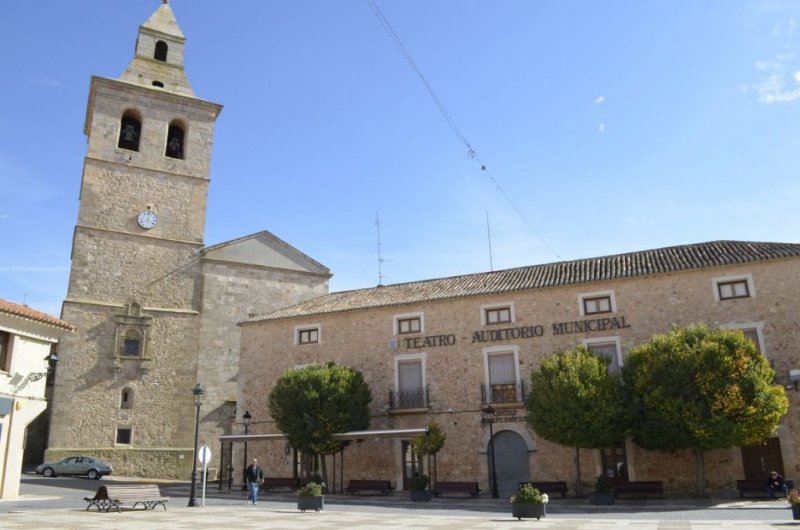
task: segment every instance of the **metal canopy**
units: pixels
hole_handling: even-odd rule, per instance
[[[333,434],[332,437],[338,440],[362,440],[369,439],[390,438],[413,437],[427,434],[428,430],[427,427],[424,428],[375,430],[353,431]],[[267,434],[227,435],[219,436],[219,442],[229,442],[275,441],[284,440],[288,439],[284,433],[270,433]]]

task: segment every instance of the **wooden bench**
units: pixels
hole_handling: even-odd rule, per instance
[[[664,489],[662,481],[636,481],[632,482],[618,482],[613,485],[615,498],[621,495],[635,497],[647,497],[651,495],[656,494],[663,497]]]
[[[542,493],[545,493],[549,495],[555,494],[559,494],[563,497],[566,497],[568,489],[567,485],[565,481],[529,481],[527,482],[519,482],[519,486],[530,485],[538,490]]]
[[[478,482],[443,481],[439,481],[435,483],[433,493],[437,498],[447,493],[460,493],[467,494],[471,497],[477,497],[481,491],[478,485]]]
[[[361,480],[351,479],[348,483],[345,493],[349,495],[359,495],[364,491],[375,491],[384,495],[393,495],[393,489],[389,480]]]
[[[739,491],[740,497],[744,497],[747,494],[754,494],[758,496],[767,496],[766,487],[766,480],[737,480],[737,490]],[[788,490],[795,489],[795,484],[793,479],[785,479],[784,481]],[[782,496],[782,493],[776,493],[781,496]]]
[[[156,505],[161,505],[166,511],[166,503],[170,499],[167,497],[163,497],[158,486],[151,484],[140,484],[136,485],[111,485],[99,487],[94,497],[83,497],[88,504],[86,510],[88,510],[93,506],[97,507],[98,511],[108,511],[115,506],[119,513],[122,507],[129,505],[133,508],[140,504],[146,509],[154,509]]]
[[[265,492],[270,491],[274,492],[277,488],[286,488],[293,492],[303,486],[303,482],[300,478],[286,477],[266,477],[260,489]]]

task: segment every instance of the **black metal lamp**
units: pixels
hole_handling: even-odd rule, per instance
[[[188,507],[196,507],[199,505],[196,497],[197,475],[197,461],[199,434],[199,417],[202,400],[205,390],[202,384],[198,383],[192,390],[196,409],[195,428],[194,443],[193,460],[190,495]]]
[[[496,411],[493,407],[488,406],[481,411],[488,417],[486,421],[489,425],[490,433],[490,444],[491,472],[490,478],[492,490],[492,498],[499,498],[499,494],[497,484],[497,480],[495,460],[495,449],[493,437],[493,425]]]
[[[247,482],[245,474],[247,467],[247,442],[245,439],[244,446],[243,469],[243,484],[242,489],[243,491],[247,489]],[[245,435],[247,435],[252,418],[252,415],[247,410],[242,417],[245,431]]]

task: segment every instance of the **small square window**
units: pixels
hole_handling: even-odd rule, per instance
[[[750,296],[747,279],[745,279],[726,282],[721,282],[717,284],[719,293],[720,300],[740,298],[746,298]]]
[[[602,313],[607,313],[612,311],[611,296],[597,296],[599,297],[583,298],[584,310],[584,314],[588,315]]]
[[[298,330],[298,344],[310,344],[319,342],[319,332],[318,328],[310,328],[308,329],[304,329]]]
[[[497,307],[495,308],[489,308],[485,309],[485,314],[486,324],[490,324],[509,323],[512,321],[511,314],[511,307]]]
[[[417,317],[412,317],[410,318],[401,318],[397,320],[398,330],[398,334],[417,333],[421,332],[421,318]]]
[[[116,444],[131,444],[131,428],[117,428]]]

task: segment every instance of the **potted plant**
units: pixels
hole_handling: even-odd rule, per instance
[[[411,500],[415,502],[423,501],[428,502],[431,500],[431,492],[428,488],[430,482],[428,476],[424,474],[416,474],[411,480]]]
[[[589,498],[592,505],[611,505],[615,503],[615,499],[614,490],[610,479],[604,474],[600,474],[595,483],[594,490],[590,493]]]
[[[522,484],[514,495],[511,496],[510,501],[512,505],[512,516],[519,519],[535,517],[537,520],[546,515],[545,505],[549,502],[548,494],[544,494],[530,484]]]
[[[307,484],[297,491],[298,509],[302,511],[311,510],[320,511],[324,505],[324,497],[322,491],[322,485],[316,482],[310,481]]]
[[[796,489],[788,490],[787,498],[787,502],[788,501],[792,510],[793,518],[795,520],[800,520],[800,495]]]

